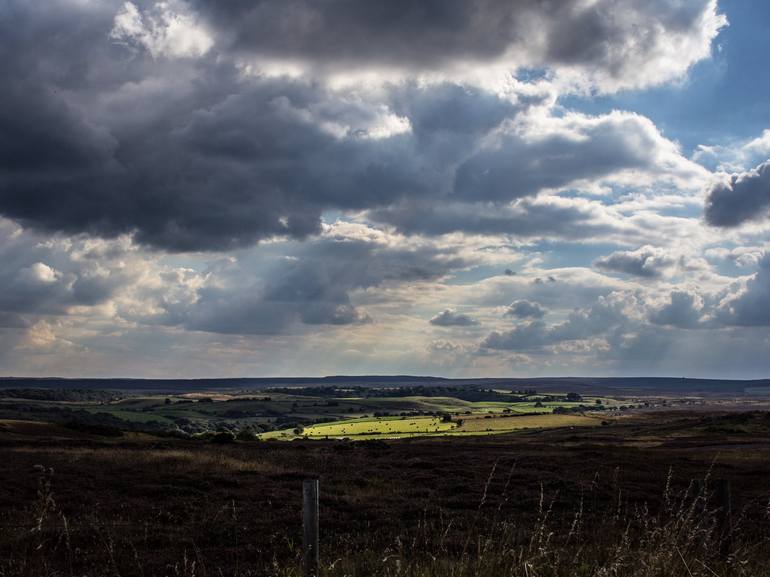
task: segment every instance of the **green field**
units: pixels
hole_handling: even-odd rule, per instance
[[[310,437],[331,437],[380,434],[385,435],[404,434],[408,435],[419,434],[430,434],[448,431],[456,428],[456,424],[443,422],[437,417],[400,417],[398,418],[384,418],[362,419],[310,426],[304,430],[303,435]]]
[[[602,418],[596,415],[568,414],[544,414],[513,416],[498,415],[493,417],[483,413],[475,413],[463,419],[445,422],[435,417],[364,418],[310,426],[299,431],[289,430],[278,431],[262,434],[262,439],[324,438],[348,438],[354,440],[361,440],[377,438],[402,438],[420,436],[449,436],[493,434],[523,430],[581,426],[597,426],[601,424]]]
[[[408,436],[442,434],[450,431],[456,428],[458,424],[443,422],[437,417],[386,417],[382,418],[365,418],[327,423],[305,427],[299,435],[290,430],[270,432],[262,435],[263,439],[292,437],[323,438],[356,438],[380,436],[391,437],[404,437]]]
[[[252,438],[289,440],[301,437],[310,439],[335,438],[363,439],[447,435],[471,435],[500,433],[525,429],[592,425],[600,423],[594,416],[611,412],[629,400],[598,397],[559,393],[517,392],[477,388],[447,387],[430,388],[412,387],[404,390],[352,387],[348,388],[282,389],[251,391],[227,391],[169,394],[113,395],[87,398],[80,402],[69,397],[65,401],[54,397],[40,399],[0,398],[0,419],[32,419],[63,424],[79,422],[136,432],[169,432],[181,437],[202,438],[220,432],[236,434],[245,430]],[[552,414],[555,409],[563,414]]]

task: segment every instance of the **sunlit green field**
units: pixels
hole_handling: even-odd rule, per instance
[[[310,426],[299,431],[289,430],[275,431],[261,435],[261,439],[324,438],[349,438],[355,440],[361,440],[377,438],[400,438],[420,436],[451,436],[493,434],[530,429],[539,429],[580,426],[597,426],[601,424],[602,419],[596,415],[542,414],[515,416],[490,415],[476,412],[461,419],[445,422],[435,417],[402,417],[364,418]]]
[[[314,425],[304,428],[300,436],[291,431],[277,431],[262,435],[263,439],[286,437],[287,435],[314,438],[328,438],[383,436],[391,437],[396,436],[410,436],[428,434],[442,434],[456,428],[456,423],[446,423],[435,417],[385,417],[381,418],[366,418]]]

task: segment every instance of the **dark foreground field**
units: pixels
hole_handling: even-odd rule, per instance
[[[321,558],[323,575],[487,576],[614,575],[641,576],[770,575],[770,414],[757,412],[738,414],[670,413],[623,418],[607,427],[527,433],[492,437],[359,442],[325,441],[257,442],[222,445],[136,435],[113,440],[40,424],[8,423],[0,432],[0,576],[230,576],[299,574],[301,531],[301,482],[311,474],[321,478]]]

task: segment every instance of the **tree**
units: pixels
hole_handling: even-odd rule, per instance
[[[258,438],[254,430],[250,427],[245,427],[240,429],[236,436],[236,440],[241,441],[254,441],[258,439]]]

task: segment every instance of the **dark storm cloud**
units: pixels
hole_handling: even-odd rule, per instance
[[[558,188],[580,179],[601,178],[618,171],[650,168],[654,161],[647,152],[658,145],[658,135],[645,120],[634,115],[610,114],[595,122],[576,121],[575,125],[565,124],[561,131],[529,137],[513,131],[502,135],[496,146],[483,149],[459,166],[456,172],[453,195],[458,200],[504,201],[532,195],[545,188]],[[581,131],[581,138],[577,138],[569,129]]]
[[[34,3],[4,3],[0,27],[2,105],[0,114],[0,212],[22,223],[51,231],[84,232],[108,237],[133,232],[141,243],[173,250],[221,249],[248,244],[276,234],[301,238],[318,232],[321,212],[326,208],[361,208],[422,191],[427,184],[417,175],[409,142],[393,139],[379,144],[360,131],[341,139],[318,127],[323,122],[361,124],[372,120],[374,106],[337,104],[322,88],[302,81],[242,79],[235,67],[212,58],[193,62],[150,59],[145,53],[131,54],[108,40],[118,2],[111,11],[89,5],[52,1],[48,12]]]
[[[705,218],[709,224],[721,227],[734,227],[749,221],[765,218],[770,207],[770,160],[745,173],[734,174],[727,179],[716,183],[708,190],[705,212]]]
[[[457,326],[470,326],[478,324],[476,320],[469,316],[451,309],[446,309],[429,320],[431,325],[444,327]]]
[[[465,138],[483,134],[499,125],[504,119],[532,105],[543,104],[548,95],[519,96],[519,101],[515,103],[477,88],[445,83],[427,89],[411,84],[395,89],[392,95],[392,106],[395,112],[410,119],[412,130],[418,139],[446,139],[455,134]]]
[[[342,0],[321,3],[304,0],[263,0],[255,2],[243,0],[225,3],[205,0],[195,0],[194,5],[226,34],[231,34],[234,47],[238,49],[281,58],[296,58],[318,62],[372,63],[433,66],[462,58],[485,59],[500,56],[515,39],[516,31],[514,14],[531,2],[505,2],[494,0],[471,2],[463,0],[397,0],[389,2]]]
[[[626,5],[599,1],[593,8],[563,0],[544,10],[537,1],[352,2],[343,0],[318,4],[304,1],[127,3],[11,0],[2,4],[0,23],[0,213],[26,225],[49,231],[110,237],[129,232],[142,244],[172,251],[225,250],[281,235],[300,239],[318,233],[324,210],[376,210],[383,220],[412,231],[527,232],[535,227],[528,218],[494,214],[501,204],[582,179],[652,166],[644,150],[655,146],[656,132],[637,117],[617,115],[568,127],[577,139],[556,131],[529,142],[512,130],[502,130],[493,146],[485,144],[488,134],[547,97],[535,95],[506,98],[452,83],[419,85],[408,82],[382,89],[379,100],[332,90],[319,77],[283,78],[244,74],[235,54],[250,53],[321,62],[439,66],[450,61],[489,57],[538,45],[546,60],[574,60],[574,53],[613,76],[618,47],[604,42],[635,37],[614,15]],[[665,9],[665,3],[651,2],[642,9],[628,5],[654,33],[692,31],[698,16],[710,11],[709,2],[691,2],[688,9]],[[551,31],[565,43],[560,23],[593,10],[606,17],[600,34],[558,47]],[[426,215],[420,225],[410,225],[401,208],[445,203],[469,203],[455,214]],[[172,23],[202,27],[173,37],[163,26]],[[115,33],[115,16],[132,12],[138,16]],[[568,237],[571,220],[540,224],[539,229],[567,228]],[[392,122],[405,122],[404,130],[388,130]],[[478,212],[477,201],[494,204]],[[84,295],[97,289],[81,287]]]
[[[47,89],[33,82],[19,80],[4,86],[2,90],[2,105],[0,109],[0,167],[3,173],[1,183],[11,175],[20,179],[29,178],[32,171],[44,171],[52,175],[77,173],[99,168],[107,162],[115,146],[114,140],[104,131],[99,131],[88,125],[83,116],[63,100],[51,95]]]
[[[594,266],[603,270],[622,273],[644,278],[656,278],[660,276],[663,269],[673,263],[672,259],[667,257],[661,250],[650,246],[646,246],[633,251],[617,251],[596,260]]]
[[[458,231],[481,234],[512,234],[523,237],[534,237],[549,236],[575,239],[623,232],[622,226],[599,215],[592,206],[555,202],[535,202],[525,198],[509,206],[482,203],[461,203],[457,202],[427,203],[404,201],[385,208],[370,211],[367,216],[375,221],[391,224],[406,234],[439,235]]]
[[[14,313],[9,313],[4,311],[0,311],[0,328],[22,329],[27,328],[32,324],[22,316]]]
[[[118,143],[114,156],[58,153],[70,149],[66,132],[50,142],[45,124],[34,134],[27,134],[30,152],[24,162],[13,160],[13,170],[0,177],[0,210],[17,221],[46,229],[71,233],[84,231],[107,237],[134,231],[139,242],[173,250],[225,249],[248,244],[272,235],[288,235],[299,238],[319,232],[321,211],[329,207],[352,209],[386,203],[403,196],[425,194],[428,184],[417,171],[409,140],[396,137],[383,142],[355,136],[338,139],[302,115],[310,107],[323,107],[323,96],[300,83],[266,81],[249,86],[237,85],[232,77],[221,88],[240,92],[230,95],[221,92],[210,99],[177,102],[179,110],[170,118],[162,114],[148,118],[133,109],[138,121],[130,127],[112,127]],[[37,148],[53,150],[39,160],[32,152]],[[321,110],[322,121],[335,119]]]
[[[279,234],[300,238],[319,232],[320,216],[324,209],[356,209],[385,206],[401,198],[423,196],[445,188],[446,174],[424,168],[440,159],[455,161],[477,136],[490,129],[521,107],[483,92],[445,84],[434,91],[407,86],[394,95],[394,108],[414,120],[415,133],[372,139],[366,128],[381,122],[382,106],[335,96],[319,85],[298,80],[257,78],[243,79],[233,66],[205,58],[198,62],[153,60],[142,53],[130,57],[120,53],[123,47],[104,44],[113,21],[87,8],[71,6],[71,13],[49,14],[19,3],[0,27],[3,49],[3,106],[0,110],[0,211],[22,223],[51,231],[82,232],[108,237],[133,232],[140,243],[177,251],[234,248]],[[37,38],[57,25],[71,29],[63,46],[36,45]],[[102,70],[117,65],[124,75],[121,79]]]
[[[670,302],[653,312],[650,316],[650,320],[653,324],[673,326],[680,328],[694,328],[698,326],[700,321],[701,312],[695,295],[684,291],[672,291],[670,294]]]
[[[215,276],[215,281],[197,290],[193,301],[163,304],[166,314],[151,320],[171,325],[181,325],[188,329],[231,334],[277,334],[295,331],[299,325],[347,325],[373,322],[368,313],[354,306],[349,295],[352,291],[393,284],[434,280],[468,264],[453,252],[429,247],[397,248],[366,240],[325,238],[302,246],[295,254],[266,268],[264,273],[255,279],[248,262],[227,268]]]
[[[715,14],[715,3],[707,0],[691,0],[673,3],[662,0],[601,0],[589,3],[572,0],[556,0],[546,3],[538,0],[393,0],[386,2],[375,0],[337,0],[329,2],[314,2],[310,0],[239,0],[228,2],[193,0],[193,4],[214,25],[236,50],[281,59],[295,59],[323,66],[392,66],[411,69],[450,66],[457,62],[501,60],[513,68],[520,65],[531,66],[573,65],[602,70],[608,76],[620,77],[629,73],[635,57],[654,58],[672,49],[667,45],[671,36],[703,34],[708,40],[723,23],[717,19],[709,23],[709,16]],[[678,57],[686,62],[691,55],[681,50]]]
[[[545,316],[546,312],[538,303],[525,300],[518,300],[508,306],[505,312],[505,316],[511,316],[522,319],[525,318],[534,318],[538,319]]]
[[[340,106],[321,88],[283,79],[243,83],[222,70],[221,90],[203,91],[176,101],[177,110],[170,117],[162,106],[158,114],[140,114],[134,124],[113,126],[109,134],[89,129],[85,120],[69,119],[66,125],[80,127],[87,138],[70,137],[100,154],[80,154],[66,142],[48,141],[46,131],[30,135],[29,171],[20,172],[26,163],[14,162],[15,171],[0,180],[0,208],[11,217],[34,226],[73,233],[83,231],[104,236],[135,232],[138,242],[173,250],[228,249],[275,235],[302,237],[318,232],[323,209],[360,209],[380,206],[382,218],[408,231],[399,221],[400,206],[443,193],[452,179],[451,166],[478,137],[519,109],[495,97],[449,85],[419,93],[409,105],[401,104],[415,131],[375,140],[360,130],[337,136],[320,127],[325,123],[344,127],[376,122],[373,111],[362,105]],[[549,145],[557,147],[547,154],[541,145],[530,151],[523,142],[505,154],[519,170],[518,182],[510,179],[509,166],[502,175],[488,170],[482,159],[461,165],[457,178],[464,196],[501,201],[537,193],[542,187],[562,184],[587,175],[586,166],[596,175],[637,165],[614,139],[595,152],[606,157],[611,149],[619,153],[616,161],[599,161],[581,149],[570,152],[568,142],[554,138]],[[406,208],[406,218],[426,218],[419,232],[455,230],[541,234],[555,228],[569,236],[570,223],[582,215],[556,219],[543,208],[530,210],[528,215],[461,207],[453,225],[450,209],[442,204],[444,215]],[[571,166],[562,165],[558,180],[547,169],[526,170],[538,153],[544,159],[573,157]],[[36,146],[49,147],[60,166],[51,168],[45,156],[39,164],[31,152]],[[496,150],[497,166],[505,166],[504,155]],[[469,170],[475,171],[473,190],[469,188]],[[431,101],[446,114],[433,115]],[[76,151],[60,159],[58,149]],[[58,139],[69,139],[63,129]],[[18,114],[8,120],[17,123]]]

